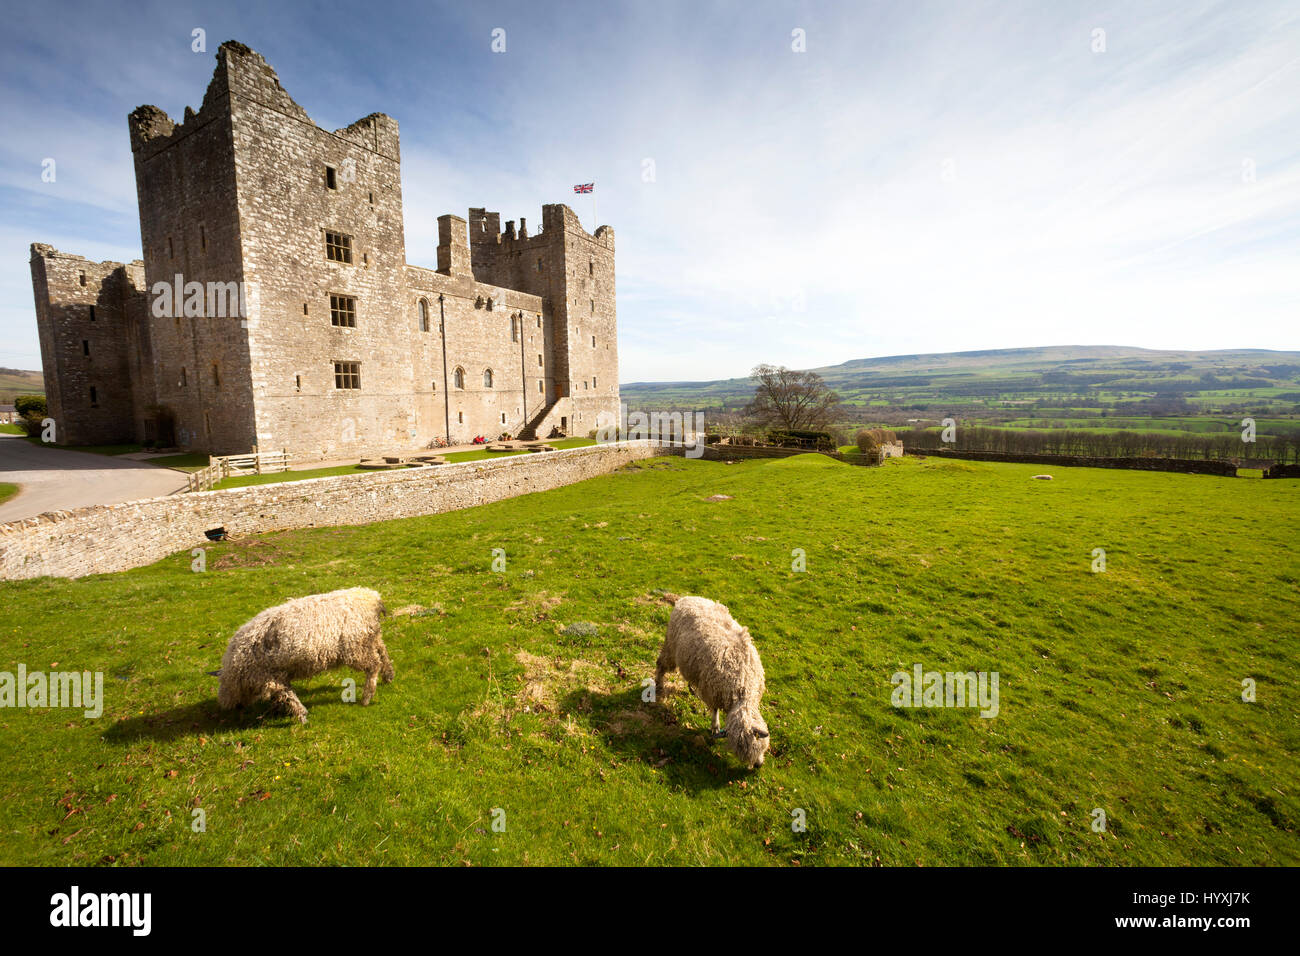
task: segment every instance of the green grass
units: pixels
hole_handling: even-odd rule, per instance
[[[0,710],[0,864],[851,864],[1298,865],[1300,727],[1296,720],[1300,483],[1056,467],[1052,483],[1031,480],[1042,466],[905,459],[867,470],[811,455],[731,464],[663,458],[580,484],[449,514],[362,527],[308,529],[210,545],[205,573],[193,573],[188,549],[145,569],[81,579],[5,583],[0,668],[103,670],[107,703],[99,721],[69,710]],[[297,683],[312,720],[305,728],[279,714],[218,712],[213,677],[230,634],[258,610],[294,596],[352,585],[375,586],[395,612],[384,627],[397,675],[368,709],[341,702],[342,671]],[[655,588],[719,598],[752,630],[766,669],[772,750],[761,771],[747,772],[707,734],[709,714],[680,683],[656,705],[641,703],[669,615]],[[970,710],[892,708],[890,675],[919,663],[927,669],[999,672],[1001,713],[991,721]],[[1107,549],[1107,573],[1089,571],[1095,547]],[[1242,678],[1257,681],[1258,702],[1241,701]],[[1092,809],[1106,810],[1108,832],[1091,832]],[[206,833],[191,832],[192,808],[206,811]],[[491,572],[494,547],[506,549],[506,572]],[[806,551],[807,572],[790,570],[795,548]],[[794,810],[806,811],[807,832],[791,832]],[[493,808],[505,810],[506,831],[492,830]]]
[[[11,483],[0,482],[0,504],[15,496],[19,490],[19,485]]]
[[[25,435],[25,429],[19,425],[10,423],[0,423],[0,434],[21,435]]]

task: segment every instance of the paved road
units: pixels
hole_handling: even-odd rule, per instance
[[[36,445],[19,436],[0,434],[0,481],[21,485],[19,493],[0,506],[0,523],[55,510],[64,510],[91,505],[115,503],[170,494],[186,487],[186,476],[179,472],[138,461]]]

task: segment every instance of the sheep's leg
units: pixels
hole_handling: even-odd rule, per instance
[[[263,696],[277,706],[286,710],[303,724],[307,723],[307,710],[291,687],[286,683],[271,680],[266,687]]]
[[[381,641],[378,645],[378,652],[380,660],[380,677],[384,683],[391,683],[394,677],[394,668],[385,646]]]
[[[715,709],[713,714],[712,731],[713,737],[716,739],[724,737],[726,733],[721,729],[720,722],[720,710]]]
[[[661,651],[658,658],[656,672],[654,680],[655,686],[655,692],[657,697],[663,694],[665,689],[664,684],[667,673],[675,669],[675,663],[669,654],[666,646]]]
[[[374,696],[376,690],[379,674],[378,668],[371,670],[368,674],[361,701],[362,706],[368,706],[371,702]]]

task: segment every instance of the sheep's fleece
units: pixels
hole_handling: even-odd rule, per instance
[[[298,598],[260,612],[233,635],[222,659],[218,700],[224,710],[267,700],[287,710],[305,724],[308,714],[289,682],[345,666],[364,672],[367,678],[360,703],[367,706],[373,698],[378,678],[391,683],[395,671],[381,636],[381,620],[386,612],[379,593],[371,589],[356,587]]]
[[[655,688],[662,689],[666,672],[677,669],[713,713],[713,732],[719,734],[719,712],[726,712],[726,735],[731,749],[749,767],[761,766],[769,745],[769,731],[758,709],[765,687],[763,667],[748,630],[733,619],[726,606],[703,597],[665,595],[673,604],[664,645],[658,657]]]

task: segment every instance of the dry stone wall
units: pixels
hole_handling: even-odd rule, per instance
[[[433,467],[320,478],[181,495],[46,514],[0,526],[0,578],[75,577],[145,566],[172,554],[208,544],[207,531],[222,527],[232,538],[278,530],[324,526],[355,525],[448,512],[534,492],[552,489],[602,475],[636,460],[673,453],[649,441],[631,441],[492,460],[465,462]]]

